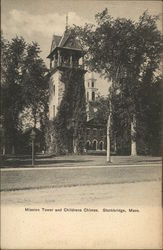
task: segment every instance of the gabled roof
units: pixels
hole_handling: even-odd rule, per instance
[[[69,48],[73,49],[82,50],[81,44],[80,43],[77,38],[76,36],[74,39],[74,35],[73,37],[70,30],[66,30],[63,35],[58,46],[58,47],[65,48]]]

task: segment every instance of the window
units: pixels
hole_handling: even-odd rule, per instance
[[[87,141],[86,145],[86,149],[89,150],[90,148],[90,143],[91,145],[90,141]]]
[[[92,101],[95,101],[95,92],[93,90],[92,95]]]
[[[89,81],[88,83],[88,88],[89,86]]]
[[[55,85],[53,85],[53,92],[55,96]]]
[[[94,87],[94,81],[92,81],[92,87]]]
[[[97,141],[95,139],[93,142],[93,150],[97,150]]]
[[[103,140],[102,142],[101,140],[99,147],[100,145],[100,150],[103,150],[104,146]]]

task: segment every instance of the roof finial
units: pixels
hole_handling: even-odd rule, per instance
[[[68,14],[67,12],[66,19],[66,31],[68,28]]]

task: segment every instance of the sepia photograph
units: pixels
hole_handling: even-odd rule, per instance
[[[162,210],[162,154],[163,150],[162,101],[163,86],[162,75],[163,42],[162,33],[162,0],[138,0],[26,0],[1,0],[1,73],[0,158],[1,184],[0,188],[1,200],[1,220],[0,247],[5,250],[12,249],[163,249]]]

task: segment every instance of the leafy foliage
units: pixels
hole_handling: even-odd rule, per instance
[[[94,110],[94,119],[96,120],[97,124],[101,124],[102,123],[106,124],[107,123],[108,115],[110,111],[109,110],[110,107],[109,102],[109,98],[107,97],[99,96],[97,97],[95,102],[91,102],[91,104]]]
[[[19,113],[23,110],[22,89],[22,81],[21,68],[23,64],[23,61],[25,53],[26,44],[23,38],[15,37],[10,43],[2,39],[3,46],[2,47],[2,59],[3,57],[2,66],[2,108],[3,126],[5,130],[6,139],[6,143],[11,145],[15,145],[18,134],[19,122]]]
[[[13,38],[10,42],[5,40],[2,35],[1,44],[1,49],[2,85],[1,84],[2,92],[2,115],[3,127],[5,131],[5,135],[6,145],[8,145],[8,152],[11,152],[11,147],[15,148],[19,151],[20,146],[18,142],[22,132],[22,128],[20,120],[20,115],[28,108],[32,110],[32,114],[35,122],[34,123],[36,126],[36,115],[41,119],[42,115],[40,114],[47,112],[47,88],[48,90],[47,80],[45,77],[45,72],[47,71],[42,59],[39,57],[40,51],[39,46],[35,43],[27,44],[22,37]]]
[[[67,152],[72,152],[73,148],[73,137],[74,135],[77,146],[77,152],[80,153],[83,151],[84,145],[84,128],[86,119],[85,94],[84,82],[83,78],[84,76],[82,71],[78,69],[68,69],[62,72],[61,81],[65,84],[65,88],[64,95],[60,104],[56,118],[54,120],[54,144],[55,144],[54,148],[56,152],[60,154]],[[74,120],[74,125],[72,124]]]
[[[27,54],[25,58],[23,67],[22,72],[23,70],[23,97],[25,101],[25,106],[32,109],[32,115],[34,119],[34,126],[36,126],[38,116],[40,119],[40,113],[44,111],[44,107],[46,106],[47,102],[48,93],[47,82],[45,75],[47,72],[47,70],[43,61],[40,57],[39,55],[41,51],[40,50],[39,46],[37,43],[33,43],[28,45],[27,50]]]
[[[126,142],[130,143],[130,125],[134,115],[136,118],[136,136],[134,140],[143,140],[142,146],[139,153],[152,153],[156,144],[160,144],[158,139],[160,135],[161,127],[161,101],[162,97],[161,90],[161,82],[158,83],[157,77],[161,77],[159,72],[160,62],[160,54],[162,50],[162,39],[161,34],[157,27],[157,16],[150,16],[146,10],[140,17],[138,22],[133,22],[132,20],[124,18],[117,18],[115,19],[110,16],[107,9],[105,10],[95,16],[96,22],[96,26],[86,24],[84,28],[79,27],[75,27],[75,31],[81,39],[83,45],[87,51],[86,62],[90,69],[94,70],[113,82],[109,91],[110,95],[113,124],[114,133],[124,139],[122,132],[126,130],[128,135],[125,138]],[[158,146],[155,151],[159,152]],[[153,118],[154,120],[150,122]]]

